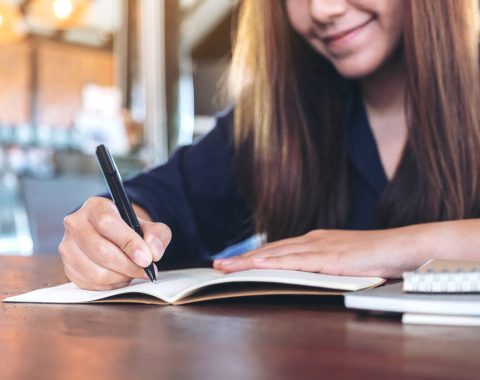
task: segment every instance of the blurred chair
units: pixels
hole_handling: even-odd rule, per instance
[[[28,217],[32,240],[33,240],[33,250],[34,254],[57,254],[58,250],[58,246],[63,236],[63,218],[70,213],[82,205],[85,200],[89,197],[101,193],[106,192],[106,187],[102,178],[95,175],[78,174],[70,175],[70,174],[51,179],[39,179],[27,177],[20,178],[20,185]]]

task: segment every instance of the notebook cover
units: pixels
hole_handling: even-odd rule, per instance
[[[349,293],[345,294],[345,304],[347,308],[404,313],[415,313],[453,315],[480,316],[480,294],[423,294],[407,293],[402,290],[403,283],[399,282],[391,285],[387,285],[372,289]]]
[[[446,271],[451,272],[480,270],[480,261],[472,260],[439,260],[435,259],[429,261],[417,269],[415,272],[423,273],[431,271],[434,272],[441,272]]]
[[[277,286],[274,284],[264,284],[264,287],[257,284],[247,284],[223,284],[226,286],[220,286],[216,285],[210,288],[206,288],[191,295],[174,302],[173,305],[181,305],[214,300],[239,298],[246,297],[298,295],[305,296],[341,296],[345,293],[341,291],[298,286]],[[169,304],[155,297],[136,293],[124,294],[90,302],[91,303],[126,303],[139,304],[162,305],[167,305]],[[249,285],[253,285],[249,289]]]

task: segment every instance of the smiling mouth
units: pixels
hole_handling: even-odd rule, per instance
[[[361,24],[360,25],[350,29],[321,38],[326,44],[332,44],[340,41],[345,40],[349,37],[353,36],[355,34],[364,27],[370,23],[373,19],[374,18],[372,18]]]

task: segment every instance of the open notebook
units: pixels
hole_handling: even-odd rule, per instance
[[[110,291],[91,291],[80,289],[72,283],[41,289],[5,299],[4,302],[57,303],[120,302],[159,304],[182,304],[214,299],[264,295],[298,294],[309,295],[340,295],[347,291],[354,291],[374,287],[383,283],[384,279],[377,277],[358,277],[336,276],[297,271],[256,269],[227,274],[210,268],[189,269],[159,272],[157,283],[152,283],[145,280],[134,280],[131,285]]]

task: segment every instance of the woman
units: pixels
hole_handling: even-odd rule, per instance
[[[87,289],[107,289],[125,285],[134,277],[144,277],[142,268],[154,260],[160,269],[203,265],[232,251],[214,254],[259,232],[270,242],[237,257],[215,260],[214,267],[228,272],[252,268],[282,268],[335,274],[399,277],[403,271],[417,267],[430,258],[479,258],[480,198],[479,179],[480,159],[478,68],[478,13],[476,0],[301,0],[269,1],[247,0],[243,1],[231,73],[236,109],[219,116],[216,128],[195,146],[180,148],[168,163],[128,182],[126,186],[144,228],[145,242],[123,223],[110,200],[91,197],[80,210],[65,219],[65,236],[59,248],[68,278]]]

